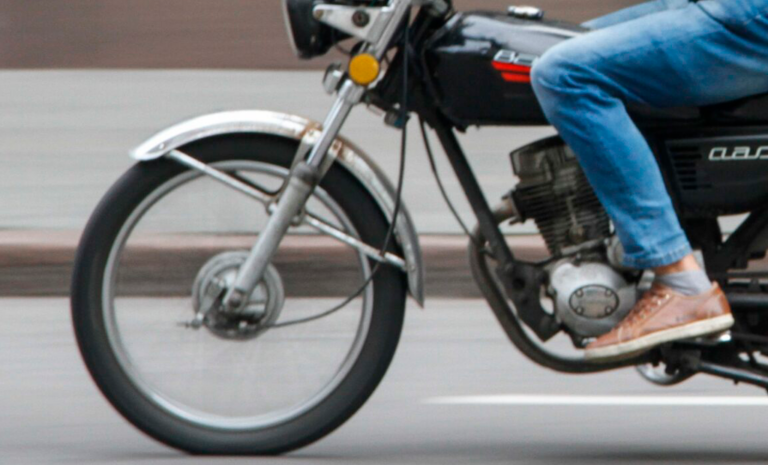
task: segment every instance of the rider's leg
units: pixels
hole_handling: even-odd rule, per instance
[[[628,7],[588,21],[581,25],[590,29],[600,29],[622,23],[651,14],[667,10],[686,7],[690,0],[653,0]]]
[[[690,247],[676,216],[652,151],[625,109],[627,103],[662,107],[706,105],[768,91],[768,21],[763,12],[768,10],[768,0],[729,3],[729,10],[713,0],[704,0],[686,7],[654,13],[565,42],[548,51],[535,65],[532,74],[534,88],[548,118],[575,152],[598,196],[613,220],[626,253],[626,263],[636,268],[656,268],[661,271],[690,263]],[[714,330],[731,321],[724,296],[713,291],[691,300],[656,288],[655,298],[640,303],[646,310],[651,303],[664,302],[665,312],[638,312],[643,318],[631,318],[620,325],[618,334],[609,334],[593,352],[594,357],[625,354],[629,350],[641,350],[657,343]],[[651,338],[643,336],[649,325],[641,321],[647,318],[662,318],[658,324],[673,326],[667,331],[655,332]],[[703,312],[698,304],[710,306]],[[605,345],[611,346],[607,352],[601,352]],[[658,300],[661,295],[674,298]]]
[[[624,103],[664,107],[710,104],[768,91],[768,19],[760,15],[737,27],[740,17],[727,24],[704,11],[705,0],[683,8],[653,14],[569,40],[549,50],[533,67],[532,78],[534,89],[548,118],[575,152],[598,196],[612,218],[626,253],[626,264],[641,269],[661,267],[678,261],[690,253],[690,247],[678,221],[654,156],[645,139],[628,114]],[[757,0],[765,3],[768,10],[768,0]]]
[[[670,287],[687,295],[694,295],[708,290],[711,284],[706,274],[691,253],[671,264],[653,269],[658,281]],[[619,10],[583,23],[582,26],[597,30],[634,20],[648,15],[669,10],[684,8],[688,6],[691,0],[653,0]]]
[[[687,295],[694,295],[706,291],[711,285],[706,273],[702,270],[697,261],[691,253],[679,260],[663,267],[658,267],[653,270],[659,282]],[[582,26],[596,30],[623,23],[655,13],[687,7],[692,0],[653,0],[619,10],[583,23]]]

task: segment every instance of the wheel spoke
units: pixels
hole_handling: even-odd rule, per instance
[[[208,256],[195,279],[193,298],[188,304],[190,310],[186,325],[180,325],[177,314],[163,314],[169,300],[159,297],[142,297],[140,305],[127,289],[125,296],[118,272],[130,277],[133,261],[128,259],[132,244],[147,244],[146,231],[154,238],[170,214],[164,210],[183,204],[183,192],[210,178],[242,192],[266,196],[255,178],[266,177],[276,182],[288,175],[287,170],[244,161],[204,165],[207,177],[188,172],[167,183],[141,205],[126,224],[115,248],[108,282],[113,284],[104,294],[116,296],[105,310],[118,359],[146,395],[180,418],[216,428],[264,428],[290,420],[311,408],[331,392],[344,377],[359,353],[368,329],[372,299],[369,291],[356,300],[360,310],[349,309],[304,328],[282,328],[278,331],[269,330],[283,312],[288,320],[315,311],[318,299],[287,302],[283,310],[283,297],[275,298],[276,289],[283,287],[277,267],[267,274],[271,281],[258,287],[248,302],[251,307],[265,307],[264,315],[221,315],[209,299],[217,287],[231,280],[242,262],[244,251],[224,251]],[[376,250],[356,238],[357,234],[342,210],[324,190],[318,189],[313,196],[313,206],[322,208],[324,216],[331,216],[341,228],[314,214],[307,221],[343,244],[352,245],[359,252],[349,255],[364,282],[371,272],[365,251],[390,262],[393,257],[381,258]],[[218,190],[204,196],[206,203],[193,202],[189,207],[196,216],[211,208],[213,216],[232,205],[225,191]],[[179,225],[173,224],[170,236],[181,242],[189,235],[178,232]],[[270,394],[254,397],[245,395],[249,382],[256,389]],[[322,339],[316,336],[340,324],[334,336]],[[195,383],[194,389],[180,381],[180,377]],[[264,381],[270,387],[263,390]]]
[[[301,447],[332,431],[352,415],[372,393],[390,364],[402,326],[407,288],[398,268],[379,265],[373,260],[393,260],[393,255],[382,257],[372,245],[384,242],[388,224],[374,198],[344,168],[333,164],[306,204],[306,214],[296,220],[277,250],[268,272],[247,300],[242,312],[227,312],[219,302],[257,235],[269,219],[269,208],[284,184],[297,146],[286,139],[251,137],[236,137],[219,146],[219,138],[182,148],[188,164],[154,160],[136,165],[115,184],[97,208],[84,231],[73,271],[72,316],[82,356],[102,392],[124,417],[156,439],[188,452],[211,454],[275,454]],[[267,208],[255,207],[254,198]]]

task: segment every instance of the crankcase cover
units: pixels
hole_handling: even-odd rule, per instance
[[[555,304],[555,312],[558,318],[576,334],[586,337],[598,336],[609,331],[624,318],[637,300],[637,292],[635,286],[630,284],[617,272],[608,265],[596,262],[577,264],[570,261],[563,261],[556,265],[550,275],[550,292]]]
[[[602,285],[593,284],[586,285],[578,289],[570,296],[569,303],[570,310],[586,318],[599,319],[612,314],[619,308],[620,301],[616,292],[612,289]]]

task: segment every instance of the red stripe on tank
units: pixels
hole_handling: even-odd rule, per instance
[[[504,80],[509,82],[526,83],[530,83],[531,79],[530,75],[526,74],[512,73],[505,73],[501,73]]]
[[[492,64],[495,69],[501,71],[506,71],[524,73],[529,74],[531,69],[530,67],[516,64],[507,63],[503,63],[494,61]]]

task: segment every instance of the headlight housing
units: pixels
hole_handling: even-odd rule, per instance
[[[335,44],[351,36],[328,26],[315,19],[313,15],[313,7],[319,4],[326,4],[341,5],[353,7],[366,6],[385,6],[389,0],[283,0],[284,17],[289,36],[295,53],[302,59],[308,59],[325,54]]]
[[[283,0],[284,17],[294,51],[301,59],[308,59],[325,54],[336,43],[346,38],[344,34],[329,27],[316,20],[313,15],[313,7],[319,3],[332,3],[315,0]]]

